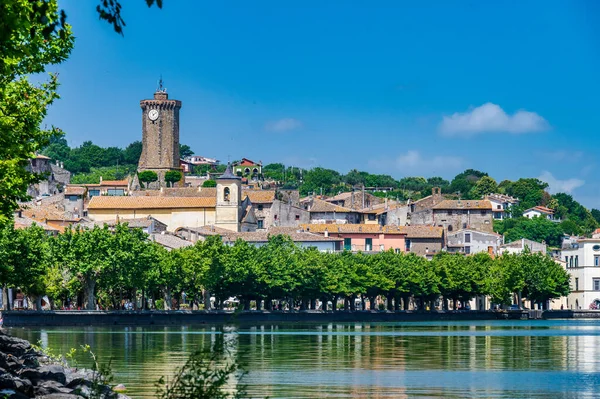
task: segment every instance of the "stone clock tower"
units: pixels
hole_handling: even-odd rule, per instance
[[[179,149],[179,114],[181,106],[181,101],[175,100],[170,100],[161,80],[153,99],[140,101],[142,112],[142,152],[139,161],[138,172],[149,170],[156,172],[159,178],[158,182],[150,184],[152,186],[165,186],[164,176],[167,171],[174,170],[181,171]],[[178,184],[183,186],[183,178]]]

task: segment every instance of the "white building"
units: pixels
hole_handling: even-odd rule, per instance
[[[482,252],[488,253],[491,255],[495,255],[503,241],[503,237],[496,233],[490,233],[469,229],[464,229],[447,234],[447,251],[453,253],[475,254]]]
[[[510,217],[510,209],[513,205],[517,205],[519,202],[519,200],[510,196],[502,194],[488,194],[484,199],[488,200],[492,205],[493,218],[496,220],[502,220]]]
[[[543,242],[541,243],[527,239],[523,238],[522,239],[511,242],[500,246],[499,253],[502,254],[506,253],[513,254],[518,254],[523,253],[526,249],[532,253],[538,253],[547,254],[547,245]]]
[[[535,206],[537,207],[530,208],[525,211],[524,210],[523,216],[528,218],[539,217],[545,217],[549,220],[554,221],[560,221],[560,219],[559,218],[555,218],[554,214],[554,210],[546,207],[540,206]]]
[[[569,309],[584,309],[597,308],[600,303],[600,238],[595,238],[591,239],[583,239],[579,241],[578,245],[574,245],[572,249],[562,249],[562,259],[565,263],[566,269],[571,276],[571,293],[567,298],[566,304]]]

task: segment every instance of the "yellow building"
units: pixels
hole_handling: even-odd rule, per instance
[[[98,222],[113,222],[118,219],[128,219],[145,218],[150,216],[167,225],[167,231],[174,231],[181,227],[199,227],[212,225],[235,232],[246,231],[255,231],[257,222],[249,198],[242,199],[240,178],[232,174],[230,164],[225,173],[217,181],[217,186],[213,196],[164,196],[160,195],[142,196],[96,196],[92,198],[88,206],[88,217],[92,220]]]

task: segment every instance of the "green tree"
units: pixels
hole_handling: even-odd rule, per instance
[[[212,187],[216,187],[216,181],[210,179],[203,182],[202,187],[208,187],[208,188]]]
[[[321,193],[328,194],[335,192],[335,187],[339,185],[341,181],[341,175],[336,171],[319,167],[317,167],[308,171],[303,174],[304,181],[300,188],[301,195],[306,195],[309,193],[313,193],[317,195]]]
[[[123,151],[123,160],[126,164],[137,165],[142,152],[143,146],[141,141],[135,141],[128,145]]]
[[[38,181],[41,177],[30,172],[25,169],[29,159],[48,145],[52,137],[60,134],[59,129],[53,127],[48,130],[40,128],[49,107],[58,97],[57,91],[58,83],[57,74],[50,74],[49,79],[36,84],[29,81],[28,76],[35,75],[41,76],[49,66],[59,64],[68,58],[73,46],[73,38],[70,27],[65,22],[65,15],[58,10],[57,1],[53,0],[43,1],[15,0],[0,2],[0,84],[0,223],[8,222],[17,206],[17,202],[28,200],[27,189],[29,185]]]
[[[180,158],[184,158],[189,157],[194,155],[194,153],[191,149],[190,146],[184,144],[180,144],[179,146]]]
[[[481,199],[485,196],[489,194],[497,192],[498,187],[496,181],[492,178],[488,176],[484,176],[479,179],[471,189],[470,193],[470,197],[474,199]]]
[[[165,174],[165,182],[172,187],[174,186],[174,183],[179,182],[183,177],[182,173],[180,171],[170,170],[172,171],[167,171]]]
[[[519,218],[509,219],[494,222],[494,230],[498,233],[504,235],[507,242],[515,241],[524,238],[539,242],[545,241],[549,245],[555,247],[560,247],[562,243],[563,231],[560,224],[549,220],[544,217],[537,217],[531,218],[521,217]]]
[[[598,224],[600,224],[600,210],[596,209],[592,209],[591,212],[592,217],[595,219]]]
[[[533,302],[541,305],[544,310],[548,307],[546,305],[549,300],[563,296],[567,296],[570,292],[570,275],[564,268],[550,257],[544,254],[534,253],[523,253],[519,259],[523,266],[524,272],[524,283],[523,293],[525,297]]]
[[[106,225],[102,228],[96,226],[92,229],[84,229],[80,228],[72,229],[68,229],[57,237],[55,257],[56,261],[70,272],[74,277],[78,278],[84,291],[84,300],[86,309],[91,310],[95,310],[96,306],[96,286],[98,281],[102,279],[109,268],[112,248],[112,244],[111,233]]]
[[[146,186],[150,183],[155,182],[158,180],[158,175],[153,171],[147,170],[138,173],[138,177],[139,181],[143,187],[148,187]]]

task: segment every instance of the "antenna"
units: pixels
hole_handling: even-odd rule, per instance
[[[166,93],[166,88],[164,88],[163,83],[162,75],[161,73],[158,84],[157,92],[161,92]]]

